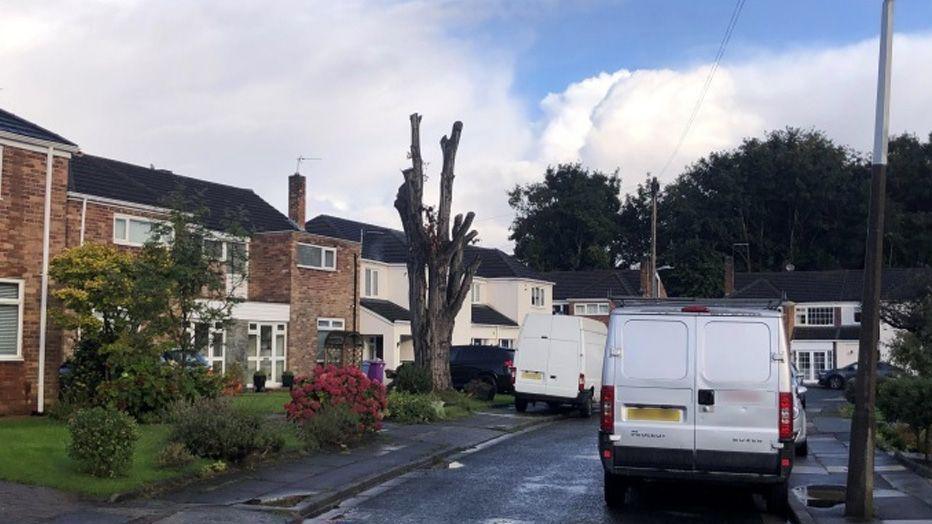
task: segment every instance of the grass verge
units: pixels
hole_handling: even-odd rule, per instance
[[[239,408],[253,413],[266,414],[285,414],[284,405],[291,400],[290,392],[286,390],[277,390],[259,393],[251,392],[245,392],[237,396],[233,397],[233,404]]]
[[[126,476],[112,479],[99,478],[79,472],[75,463],[67,456],[67,446],[70,440],[69,432],[65,424],[50,418],[8,418],[0,420],[0,439],[4,444],[0,449],[0,479],[34,485],[40,485],[99,498],[105,498],[117,493],[136,491],[159,482],[195,475],[209,460],[199,460],[181,469],[160,469],[155,463],[155,458],[167,442],[170,427],[160,424],[140,425],[140,438],[136,444],[131,468]]]

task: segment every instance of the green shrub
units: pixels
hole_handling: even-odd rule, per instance
[[[420,394],[430,393],[432,390],[432,380],[430,372],[428,369],[416,366],[410,363],[405,363],[397,368],[395,377],[392,383],[393,389],[409,393]]]
[[[483,380],[473,379],[464,387],[464,392],[473,398],[488,401],[493,401],[495,394],[495,386],[492,384]]]
[[[138,428],[134,420],[126,413],[100,407],[78,410],[68,423],[71,437],[68,452],[70,457],[78,463],[80,470],[98,477],[116,477],[125,473],[131,465],[135,443],[139,436]]]
[[[156,463],[160,468],[167,469],[172,469],[185,466],[193,462],[196,458],[183,444],[176,442],[169,442],[156,457]]]
[[[299,432],[306,449],[313,451],[322,448],[344,448],[354,445],[361,439],[365,432],[359,415],[351,410],[347,404],[325,405],[311,417],[303,421],[300,426]]]
[[[259,455],[279,451],[284,445],[284,438],[280,426],[268,422],[260,415],[235,408],[228,397],[199,399],[189,403],[177,403],[171,413],[172,428],[170,436],[171,440],[182,443],[190,452],[197,456],[234,462],[240,461],[251,455]]]
[[[878,388],[877,401],[877,407],[884,415],[885,420],[890,423],[901,423],[907,425],[913,433],[918,448],[925,453],[927,462],[929,458],[932,425],[932,377],[903,376],[884,381]]]
[[[51,419],[63,422],[68,422],[72,417],[81,407],[79,404],[68,400],[60,400],[51,407],[48,411],[48,415]]]
[[[454,390],[446,390],[438,393],[439,398],[448,406],[459,408],[467,412],[471,412],[485,404],[475,399],[467,393]]]
[[[444,417],[443,402],[435,396],[426,394],[415,394],[402,391],[392,391],[388,396],[388,417],[394,421],[405,424],[431,423]]]

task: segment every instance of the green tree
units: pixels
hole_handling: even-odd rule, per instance
[[[928,462],[932,445],[932,395],[932,377],[922,377],[904,376],[883,381],[878,387],[877,396],[877,406],[887,422],[898,422],[908,425],[915,436],[917,444],[921,444]]]
[[[885,227],[885,265],[893,267],[927,267],[932,265],[932,182],[932,133],[924,143],[915,136],[904,134],[893,138],[889,143],[887,195]]]
[[[548,167],[542,182],[516,186],[509,193],[509,204],[517,213],[511,227],[510,239],[515,241],[515,257],[538,270],[575,270],[614,267],[613,248],[619,233],[617,218],[620,208],[620,179],[616,173],[608,174],[583,168],[580,164],[561,164],[556,167]]]
[[[618,232],[612,248],[617,267],[631,267],[641,263],[648,258],[650,253],[651,215],[651,179],[649,175],[644,183],[639,183],[635,191],[626,195],[617,216]],[[658,236],[662,234],[662,231],[658,231]]]
[[[885,322],[899,331],[890,346],[890,357],[892,362],[913,371],[921,376],[932,377],[932,270],[919,271],[912,276],[916,280],[908,285],[917,287],[923,291],[912,297],[893,302],[883,303],[881,310],[881,317]]]

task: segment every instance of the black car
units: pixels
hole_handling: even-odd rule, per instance
[[[179,349],[173,349],[163,353],[162,358],[162,362],[167,363],[174,363],[179,365],[186,362],[186,368],[211,368],[210,364],[205,356],[199,353],[186,353]]]
[[[479,381],[491,385],[491,392],[488,396],[488,400],[492,399],[496,393],[511,393],[513,389],[513,370],[514,350],[497,346],[475,345],[451,346],[450,362],[451,376],[454,389],[464,389],[470,382]]]
[[[824,386],[834,389],[842,389],[849,380],[854,379],[857,373],[858,363],[853,363],[843,367],[819,372],[818,377],[818,384]],[[877,369],[877,374],[878,378],[890,378],[895,377],[903,373],[902,370],[886,362],[878,362]]]

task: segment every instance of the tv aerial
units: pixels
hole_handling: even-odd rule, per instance
[[[297,158],[295,174],[299,174],[300,172],[301,163],[304,161],[319,161],[323,159],[319,157],[312,157],[298,156]]]

